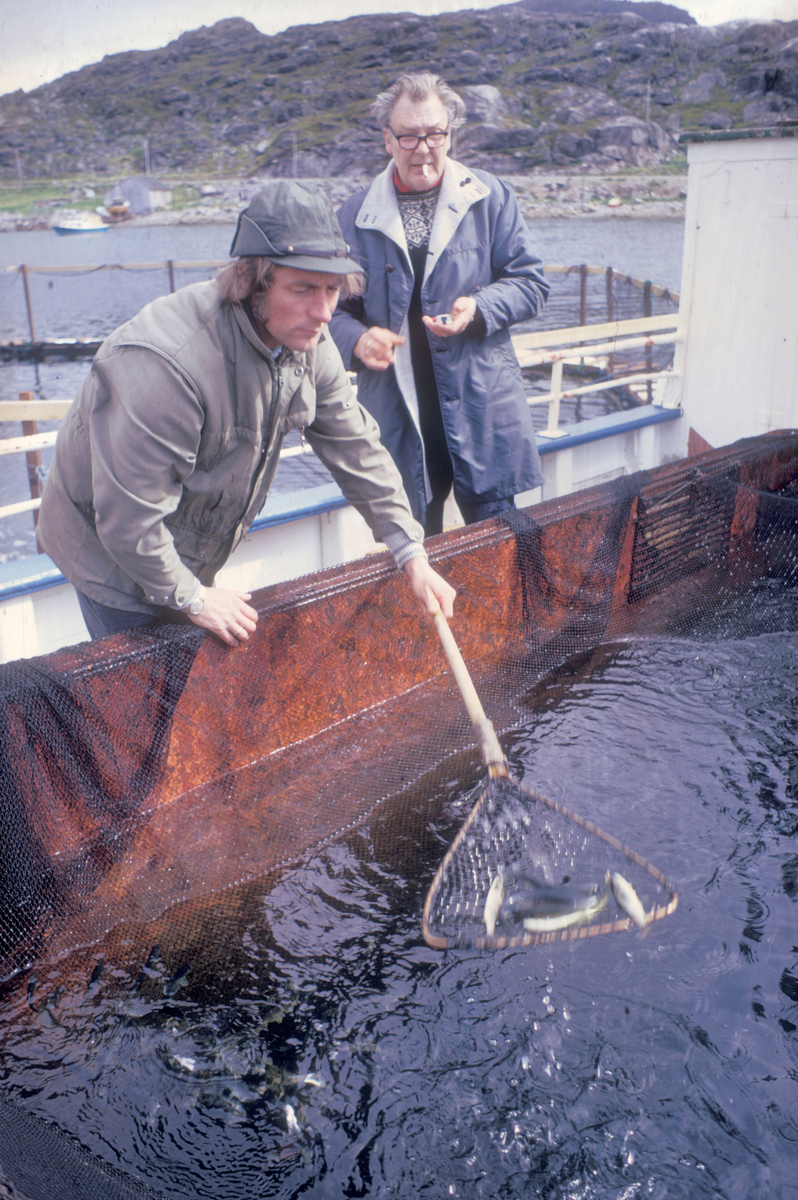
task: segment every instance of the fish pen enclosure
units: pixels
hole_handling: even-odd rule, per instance
[[[479,775],[471,728],[436,635],[386,554],[257,592],[258,632],[233,651],[191,625],[136,631],[0,668],[0,792],[3,816],[0,851],[0,1174],[13,1197],[108,1198],[186,1194],[151,1177],[140,1183],[123,1163],[88,1152],[57,1114],[48,1121],[28,1111],[24,1081],[14,1078],[15,1051],[3,1029],[13,1027],[15,1044],[33,1022],[56,1022],[53,996],[70,995],[79,978],[84,997],[104,979],[142,999],[159,966],[161,995],[176,997],[189,973],[204,1001],[221,1004],[244,954],[252,883],[276,878],[378,815],[383,842],[397,847],[428,836],[424,797],[440,790],[453,760],[465,761],[474,781]],[[563,669],[577,670],[606,644],[658,635],[714,637],[795,630],[798,580],[798,432],[770,434],[443,535],[430,543],[431,561],[459,591],[452,627],[488,716],[503,737],[542,711]],[[206,1195],[236,1194],[220,1177]],[[195,1057],[177,1056],[183,1070],[197,1072]],[[553,955],[550,947],[523,951],[530,958]],[[538,777],[534,786],[546,795],[552,781]],[[412,919],[421,927],[421,901]],[[558,792],[568,802],[567,779]]]
[[[19,265],[0,275],[0,300],[7,317],[9,335],[0,341],[0,361],[55,361],[93,357],[102,339],[153,299],[191,284],[211,279],[229,260],[169,261],[158,263],[116,263],[52,266]],[[545,264],[543,268],[552,289],[541,315],[521,327],[540,330],[667,314],[678,310],[680,293],[606,266]],[[86,278],[92,278],[92,288],[87,293]]]

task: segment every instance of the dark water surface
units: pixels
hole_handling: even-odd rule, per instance
[[[420,788],[402,838],[387,835],[386,812],[272,883],[242,894],[240,929],[218,949],[218,968],[165,974],[156,954],[137,980],[110,969],[94,981],[74,979],[64,995],[35,991],[24,1017],[6,1015],[0,1060],[3,1095],[72,1133],[92,1153],[169,1196],[218,1198],[371,1196],[612,1200],[787,1200],[798,1195],[798,745],[798,635],[785,632],[710,643],[686,640],[643,640],[611,645],[564,669],[536,690],[522,728],[503,740],[513,774],[619,837],[677,882],[678,912],[648,930],[547,947],[494,953],[431,951],[420,938],[420,915],[427,886],[463,818],[478,768],[474,758],[452,760],[450,777],[430,795]]]

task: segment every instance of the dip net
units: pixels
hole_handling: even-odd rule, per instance
[[[471,813],[440,866],[427,897],[423,917],[424,937],[433,948],[500,949],[582,939],[645,926],[674,912],[679,899],[675,888],[656,867],[618,840],[550,798],[507,778],[490,780],[478,790]],[[636,921],[629,913],[627,886],[640,902],[641,914]],[[491,912],[492,896],[498,897]]]
[[[533,944],[636,930],[635,920],[618,898],[617,875],[635,891],[649,920],[672,912],[676,893],[656,868],[657,844],[626,846],[567,806],[567,781],[479,782],[484,773],[470,725],[431,622],[421,621],[408,587],[382,553],[257,593],[258,631],[248,644],[232,652],[193,627],[172,626],[125,634],[0,668],[0,972],[2,1009],[34,1016],[28,1000],[80,972],[88,980],[99,955],[123,977],[146,977],[155,945],[167,979],[190,961],[194,978],[212,982],[220,951],[234,957],[250,883],[267,879],[380,812],[380,836],[400,847],[411,822],[431,821],[417,797],[438,793],[452,774],[474,791],[474,808],[436,876],[447,842],[428,871],[424,933],[434,947]],[[431,561],[459,590],[454,630],[486,712],[505,745],[546,706],[546,688],[605,644],[651,635],[720,638],[795,629],[798,624],[798,435],[790,431],[755,439],[442,536],[431,544]],[[0,1085],[0,1173],[19,1196],[104,1198],[156,1193],[88,1158],[72,1141],[10,1101],[7,1080]],[[537,872],[536,884],[559,891],[546,904],[571,893],[591,917],[560,928],[527,929],[529,914],[511,906],[489,936],[484,914],[494,880],[504,879],[505,900]],[[53,1188],[61,1162],[75,1185]]]

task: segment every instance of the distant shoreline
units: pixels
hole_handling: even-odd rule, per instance
[[[502,177],[516,192],[523,215],[527,220],[564,219],[665,220],[684,221],[688,176],[652,173],[640,174],[575,175],[552,173]],[[235,224],[238,214],[266,179],[213,181],[214,192],[178,209],[159,210],[148,215],[132,217],[119,224],[128,227]],[[69,207],[65,204],[58,209],[34,213],[0,213],[0,232],[44,231],[51,228],[54,220]],[[350,195],[368,185],[369,179],[331,179],[302,181],[322,186],[336,208]]]

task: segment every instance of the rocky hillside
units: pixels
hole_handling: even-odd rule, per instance
[[[239,18],[189,32],[159,51],[116,54],[27,94],[20,91],[0,98],[0,177],[10,181],[85,172],[110,176],[142,170],[146,138],[153,171],[317,177],[371,175],[385,163],[381,137],[368,116],[369,101],[403,70],[430,69],[442,74],[468,101],[468,124],[457,133],[456,153],[464,162],[516,175],[537,167],[608,171],[627,166],[655,168],[677,153],[676,138],[683,128],[724,129],[768,124],[798,115],[798,22],[737,22],[711,28],[697,26],[685,12],[665,3],[641,3],[628,12],[619,0],[526,0],[492,9],[425,17],[385,14],[293,28],[271,37]]]

